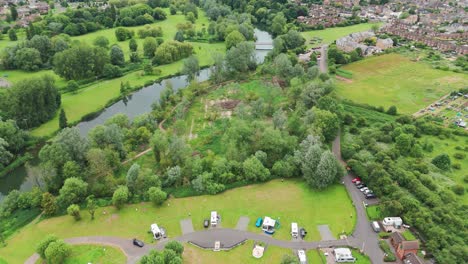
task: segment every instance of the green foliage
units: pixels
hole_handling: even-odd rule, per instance
[[[397,115],[397,110],[396,106],[393,106],[393,105],[389,107],[387,111],[387,114],[393,115]]]
[[[66,115],[64,110],[62,109],[61,108],[59,119],[59,128],[62,129],[68,127],[68,124]]]
[[[255,156],[252,156],[244,161],[242,165],[243,169],[244,178],[249,181],[265,181],[269,179],[270,177],[270,171],[266,168],[263,165]]]
[[[448,155],[444,153],[445,154],[441,154],[433,158],[431,162],[437,167],[442,170],[449,170],[451,165],[451,161],[449,156]]]
[[[109,56],[106,49],[99,47],[92,47],[82,44],[71,47],[54,55],[54,72],[60,76],[68,80],[79,80],[101,75],[104,69],[104,65],[109,62]]]
[[[181,43],[177,41],[167,41],[160,45],[154,54],[153,65],[159,65],[168,64],[190,56],[193,52],[193,46],[188,43]]]
[[[34,127],[48,120],[54,116],[56,111],[60,105],[60,96],[55,85],[54,80],[51,76],[47,75],[39,78],[30,78],[19,82],[7,91],[7,101],[0,105],[1,108],[7,116],[20,122],[17,124],[21,127],[28,128]]]
[[[384,261],[387,262],[392,262],[396,261],[396,257],[395,256],[391,250],[390,247],[385,240],[380,240],[379,243],[380,248],[383,250],[386,255],[385,254]]]
[[[52,216],[53,215],[57,212],[58,208],[55,197],[51,194],[47,192],[45,192],[42,197],[41,207],[42,207],[44,215],[48,216]]]
[[[61,240],[57,240],[55,241],[50,243],[47,247],[44,252],[47,263],[63,263],[67,257],[71,254],[71,247],[67,244]]]
[[[77,221],[81,220],[80,209],[79,205],[75,204],[71,204],[67,209],[67,214],[71,216]]]
[[[191,81],[192,80],[199,74],[200,70],[199,62],[197,58],[198,57],[196,57],[192,55],[183,61],[183,63],[182,74],[187,75],[187,80]]]
[[[109,46],[109,40],[104,36],[99,36],[95,38],[93,42],[94,45],[100,47],[107,49]]]
[[[119,186],[114,192],[112,198],[113,205],[118,209],[121,209],[128,200],[129,198],[129,192],[127,187],[125,186]]]
[[[148,190],[148,195],[149,199],[153,204],[158,206],[162,204],[166,199],[167,198],[167,194],[159,188],[157,187],[150,187]]]
[[[76,203],[80,203],[84,201],[87,196],[87,188],[89,184],[78,178],[69,178],[65,180],[63,187],[60,190],[58,198],[58,202],[61,207],[65,208],[72,204]]]
[[[183,245],[180,242],[173,240],[169,242],[164,246],[165,249],[169,249],[174,251],[177,255],[182,256],[184,249]]]
[[[125,62],[124,55],[124,54],[121,48],[117,45],[113,45],[111,48],[110,53],[110,60],[111,64],[119,66],[123,66]]]
[[[36,251],[39,255],[40,257],[44,259],[46,258],[45,253],[46,250],[50,244],[59,240],[55,235],[49,235],[40,241],[36,247]]]
[[[227,51],[228,50],[232,47],[234,47],[238,44],[246,40],[244,36],[239,31],[235,30],[233,31],[227,35],[225,41]]]

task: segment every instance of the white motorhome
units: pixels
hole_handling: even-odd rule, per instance
[[[158,240],[162,238],[162,234],[160,229],[157,224],[151,224],[151,231],[153,234],[154,239],[157,239]]]
[[[307,264],[307,260],[305,251],[303,250],[299,250],[297,251],[300,264]]]
[[[210,223],[212,227],[216,227],[218,222],[218,216],[216,211],[212,211],[211,214],[211,219]]]
[[[403,220],[399,217],[385,217],[382,223],[385,226],[394,226],[396,228],[401,228],[402,224],[403,224]]]
[[[291,233],[292,237],[297,238],[298,236],[298,224],[294,222],[292,223],[291,224]]]
[[[271,218],[267,216],[266,215],[263,221],[262,228],[262,230],[265,232],[269,234],[273,234],[275,231],[275,229],[276,221]]]
[[[335,261],[339,263],[350,262],[355,262],[356,260],[357,259],[353,257],[352,254],[351,250],[348,248],[335,248],[333,252],[335,256]]]

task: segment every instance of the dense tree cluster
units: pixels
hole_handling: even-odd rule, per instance
[[[445,181],[441,183],[442,175],[457,167],[451,165],[451,158],[446,154],[441,154],[430,160],[424,159],[424,152],[432,152],[433,146],[421,138],[427,135],[437,136],[442,138],[451,137],[452,131],[448,128],[443,129],[430,118],[425,118],[414,120],[408,117],[402,116],[394,122],[379,123],[374,127],[365,127],[367,122],[359,121],[352,121],[349,117],[347,123],[350,133],[346,135],[345,141],[342,145],[342,154],[344,158],[349,159],[348,164],[357,176],[361,177],[381,198],[382,210],[384,215],[401,215],[406,223],[416,228],[424,237],[427,248],[440,263],[462,263],[468,257],[467,252],[462,248],[465,243],[466,231],[459,228],[466,218],[466,212],[456,196],[457,192],[457,187],[448,188]],[[461,136],[466,137],[466,133],[456,133]]]
[[[51,119],[55,114],[61,103],[61,98],[56,88],[54,78],[50,76],[46,75],[45,76],[26,79],[19,82],[6,92],[0,94],[1,101],[0,108],[2,115],[6,118],[15,120],[19,127],[24,128],[29,128],[37,126]],[[11,148],[15,148],[15,146],[11,146]]]
[[[148,255],[142,257],[139,263],[142,264],[151,264],[155,263],[162,264],[183,264],[182,258],[182,254],[184,250],[183,245],[176,241],[170,241],[165,245],[164,250],[161,251],[151,250]]]

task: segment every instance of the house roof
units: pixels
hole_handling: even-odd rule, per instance
[[[413,253],[410,253],[406,255],[404,260],[404,264],[424,264],[424,260],[423,262],[418,256]]]
[[[404,241],[405,241],[404,237],[400,234],[402,233],[397,232],[393,232],[391,235],[391,239],[396,243],[399,244],[403,242]]]
[[[407,250],[415,250],[419,249],[419,241],[415,240],[413,241],[403,241],[402,244],[402,249]]]

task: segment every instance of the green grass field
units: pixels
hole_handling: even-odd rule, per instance
[[[189,264],[207,264],[230,263],[255,264],[260,264],[279,263],[282,257],[287,254],[293,255],[292,250],[269,245],[266,249],[262,258],[258,259],[252,256],[252,249],[255,241],[248,240],[246,243],[231,250],[225,251],[215,252],[211,250],[204,250],[189,244],[185,245],[183,256],[183,262]]]
[[[124,253],[118,248],[109,246],[95,245],[73,245],[71,255],[65,260],[64,264],[84,264],[88,263],[99,264],[119,264],[126,263],[126,257]],[[41,260],[39,260],[35,263],[39,264],[46,263]]]
[[[410,241],[418,239],[410,232],[412,231],[406,230],[403,233],[402,231],[402,235],[406,240]]]
[[[336,40],[352,33],[366,31],[371,29],[373,24],[371,23],[363,23],[359,24],[345,27],[339,27],[329,28],[322,30],[317,30],[302,32],[302,36],[306,39],[306,43],[309,48],[319,46],[323,44],[328,44],[332,43]],[[311,44],[311,39],[318,38],[322,40]],[[378,24],[381,25],[381,23]]]
[[[227,191],[221,194],[213,196],[202,196],[174,199],[170,199],[158,208],[148,203],[129,205],[119,211],[112,207],[98,208],[95,220],[91,221],[89,215],[86,211],[82,211],[83,220],[76,222],[69,216],[62,216],[31,223],[19,231],[7,240],[8,246],[0,249],[0,256],[10,263],[20,263],[29,257],[34,252],[37,242],[48,234],[54,234],[62,238],[102,235],[130,238],[136,237],[150,243],[153,239],[147,232],[151,223],[155,222],[166,228],[169,237],[175,238],[181,234],[180,224],[179,220],[191,217],[195,230],[201,230],[203,219],[207,218],[212,210],[218,211],[222,218],[221,226],[227,228],[234,228],[240,216],[246,216],[250,217],[249,231],[261,233],[261,230],[255,227],[254,222],[257,217],[269,216],[279,220],[282,226],[274,234],[275,239],[290,240],[289,227],[290,222],[297,222],[308,231],[307,240],[321,240],[316,225],[328,224],[332,232],[336,236],[343,231],[351,233],[355,220],[355,211],[343,185],[335,185],[319,192],[311,190],[304,182],[297,180],[288,180],[283,182],[278,179],[262,184],[251,185]]]
[[[379,205],[372,205],[374,206],[370,206],[366,207],[366,209],[367,215],[369,220],[375,220],[373,221],[382,220],[382,218],[383,218],[381,214],[380,207]]]
[[[337,93],[342,97],[359,103],[363,103],[375,106],[382,106],[386,109],[392,105],[398,106],[398,113],[411,114],[430,104],[451,91],[464,87],[468,81],[468,75],[433,69],[427,64],[410,61],[409,59],[398,54],[387,54],[380,56],[375,56],[344,66],[343,68],[353,73],[353,78],[350,82],[338,81],[338,86]]]

